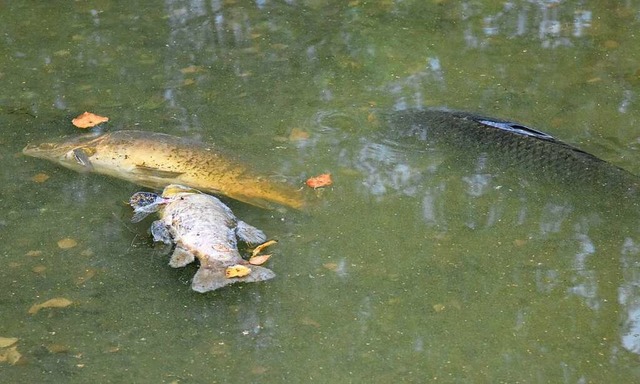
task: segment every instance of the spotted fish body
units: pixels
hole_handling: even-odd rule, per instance
[[[260,266],[249,265],[241,256],[237,248],[238,240],[251,244],[263,243],[267,238],[262,231],[236,218],[232,211],[217,198],[186,187],[171,185],[166,187],[162,196],[152,200],[148,195],[135,195],[132,199],[134,209],[145,207],[153,207],[158,210],[160,219],[153,222],[151,230],[154,240],[176,245],[169,264],[175,268],[183,267],[198,258],[200,266],[192,281],[192,289],[199,292],[212,291],[236,282],[254,282],[267,280],[276,276],[271,270]],[[250,273],[242,277],[227,278],[225,274],[227,268],[236,265],[244,265],[250,269]]]
[[[84,135],[55,142],[49,142],[25,147],[23,153],[30,156],[47,159],[68,168],[82,172],[92,172],[111,176],[126,180],[145,187],[161,189],[170,184],[179,184],[189,186],[205,192],[224,195],[254,205],[267,208],[273,208],[274,204],[299,209],[303,208],[304,202],[300,191],[290,185],[274,181],[250,171],[246,165],[213,147],[166,134],[132,130],[111,132],[100,135]]]

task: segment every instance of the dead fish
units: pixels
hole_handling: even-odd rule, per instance
[[[168,245],[175,244],[175,248],[168,265],[174,268],[184,267],[198,258],[200,266],[192,281],[192,289],[198,292],[212,291],[236,282],[254,282],[267,280],[275,277],[275,273],[264,267],[251,265],[241,257],[237,247],[238,240],[251,244],[263,243],[267,238],[262,231],[236,218],[232,211],[217,198],[185,186],[170,185],[165,188],[162,196],[153,196],[147,192],[138,192],[132,196],[131,204],[135,211],[147,213],[153,210],[159,211],[160,220],[154,221],[151,228],[154,241],[161,241]],[[247,276],[227,277],[227,270],[239,266],[248,271]]]
[[[273,208],[273,203],[302,210],[304,202],[301,192],[290,185],[274,181],[251,172],[246,165],[221,152],[213,147],[166,134],[141,131],[117,131],[98,135],[83,135],[50,142],[27,146],[22,150],[25,155],[46,159],[78,172],[93,172],[123,179],[145,187],[161,189],[170,184],[186,185],[208,193],[221,194],[247,203],[266,208]]]

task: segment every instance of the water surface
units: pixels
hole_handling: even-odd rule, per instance
[[[638,174],[638,30],[640,4],[554,1],[519,2],[383,1],[170,1],[103,1],[4,2],[0,7],[0,119],[3,162],[0,224],[2,268],[0,275],[0,337],[17,337],[22,359],[15,365],[0,363],[3,382],[198,382],[252,381],[383,382],[635,382],[640,376],[639,210],[634,203],[607,204],[607,189],[527,183],[527,174],[498,175],[469,160],[482,157],[463,148],[426,148],[419,142],[397,140],[382,117],[409,108],[446,107],[513,119],[540,129]],[[19,154],[26,143],[78,132],[68,122],[86,109],[111,117],[105,129],[137,129],[169,133],[220,145],[241,156],[259,172],[280,176],[300,185],[310,176],[331,171],[335,186],[310,193],[318,203],[308,212],[268,211],[226,199],[237,215],[280,241],[269,265],[279,276],[264,284],[239,285],[205,295],[192,292],[189,285],[196,266],[175,270],[167,266],[168,257],[154,247],[147,232],[149,222],[129,224],[131,213],[123,202],[141,188],[117,179],[80,174]],[[74,305],[27,314],[31,305],[56,297],[69,298]],[[66,237],[77,241],[75,248],[61,249],[56,243]],[[50,177],[44,182],[34,176],[41,173]]]

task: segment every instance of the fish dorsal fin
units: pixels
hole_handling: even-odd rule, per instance
[[[495,128],[510,132],[521,135],[534,137],[539,139],[556,141],[556,139],[552,136],[541,131],[534,129],[515,123],[503,121],[499,121],[484,119],[477,119],[476,121],[482,124]]]
[[[164,179],[173,179],[178,177],[185,173],[183,172],[166,170],[162,170],[154,167],[150,167],[142,165],[137,165],[132,172],[135,174]]]

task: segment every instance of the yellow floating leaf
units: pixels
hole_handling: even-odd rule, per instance
[[[271,254],[267,254],[265,255],[259,255],[253,256],[249,259],[249,263],[252,265],[259,265],[257,266],[264,264],[271,256]]]
[[[101,123],[109,121],[109,118],[88,112],[84,112],[84,113],[78,116],[72,120],[72,124],[78,128],[90,128],[95,126]]]
[[[62,249],[69,249],[74,247],[77,246],[77,241],[71,238],[63,238],[57,242],[57,245]]]
[[[50,177],[50,176],[44,173],[38,173],[31,178],[32,181],[38,183],[42,183],[49,179]]]
[[[43,253],[42,251],[38,250],[31,250],[26,253],[26,256],[35,257],[41,256]]]
[[[257,246],[256,246],[252,252],[252,257],[254,257],[258,255],[263,249],[271,245],[273,245],[277,243],[277,241],[275,240],[270,240],[266,242]]]
[[[44,308],[63,308],[68,306],[74,303],[70,300],[65,298],[55,298],[46,301],[42,303],[33,305],[28,312],[30,314],[35,314]]]
[[[13,337],[0,337],[0,348],[6,348],[11,346],[15,344],[20,339]]]
[[[32,270],[34,273],[41,274],[45,272],[47,268],[46,266],[42,265],[37,265],[33,267]]]
[[[251,269],[245,266],[241,265],[237,264],[239,265],[234,265],[226,268],[225,273],[225,277],[227,278],[242,277],[249,275],[251,273]]]

